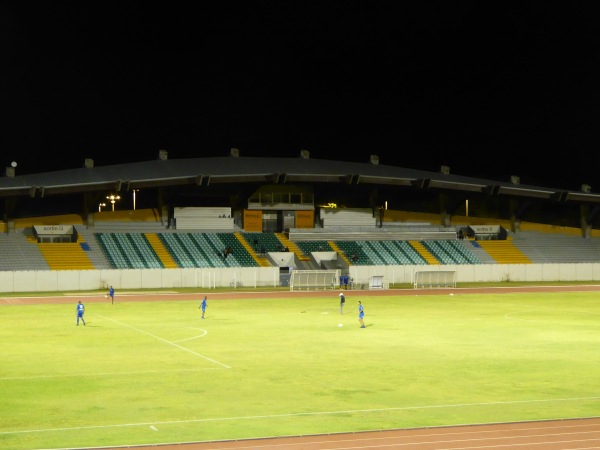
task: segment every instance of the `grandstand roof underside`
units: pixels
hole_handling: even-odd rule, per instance
[[[39,197],[108,190],[126,190],[146,188],[189,186],[201,189],[210,185],[250,183],[264,184],[331,183],[342,185],[404,186],[416,189],[437,189],[451,191],[474,192],[491,195],[502,195],[565,202],[575,202],[591,204],[600,203],[600,194],[518,184],[507,182],[404,168],[380,164],[350,162],[304,158],[277,158],[226,156],[220,157],[177,159],[159,159],[134,163],[82,168],[32,174],[0,177],[0,197]]]

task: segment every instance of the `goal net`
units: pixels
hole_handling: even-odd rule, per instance
[[[337,289],[339,286],[339,279],[341,272],[338,268],[337,270],[293,270],[290,277],[290,290],[308,290],[313,289],[317,290],[322,289]]]
[[[416,271],[414,275],[414,288],[433,288],[456,287],[456,271]]]

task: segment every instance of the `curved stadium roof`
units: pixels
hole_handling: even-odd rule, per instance
[[[582,191],[575,191],[507,182],[411,169],[373,163],[362,163],[304,158],[277,158],[226,156],[220,157],[178,159],[159,159],[134,163],[95,167],[86,167],[33,174],[0,177],[0,197],[39,197],[92,191],[187,186],[204,186],[231,183],[271,183],[275,184],[298,183],[331,183],[357,185],[404,186],[419,189],[435,188],[448,191],[477,193],[590,204],[600,203],[600,195]]]

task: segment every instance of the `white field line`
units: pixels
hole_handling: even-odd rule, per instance
[[[193,419],[183,420],[161,421],[130,423],[107,425],[100,425],[73,427],[67,427],[10,431],[0,431],[0,436],[4,435],[64,431],[76,431],[90,429],[101,429],[131,427],[145,427],[161,425],[167,425],[191,423],[198,423],[263,419],[273,419],[295,417],[312,417],[341,414],[370,413],[374,413],[398,411],[408,411],[451,408],[458,408],[480,406],[513,405],[524,404],[578,401],[600,400],[598,396],[593,397],[550,399],[491,402],[466,403],[437,405],[412,406],[385,408],[310,412],[267,415],[240,416],[216,418]],[[553,419],[546,419],[543,421],[558,420],[564,420],[564,418],[557,418]]]
[[[190,353],[198,357],[219,365],[226,368],[231,368],[231,367],[218,361],[212,359],[179,345],[175,342],[169,341],[158,336],[152,334],[145,331],[123,323],[107,317],[100,315],[96,314],[97,316],[102,318],[113,322],[117,324],[131,329],[140,333],[145,334],[154,338],[158,340]]]
[[[223,368],[230,368],[232,367],[216,362],[222,366],[221,368],[199,368],[189,369],[167,370],[137,371],[115,372],[100,372],[84,374],[80,373],[76,374],[75,373],[55,375],[42,375],[24,376],[0,377],[0,381],[11,380],[42,379],[62,378],[71,377],[87,377],[129,375],[135,375],[163,373],[188,372],[194,372],[210,370],[219,370]],[[200,334],[187,338],[171,342],[165,340],[150,334],[151,336],[171,344],[188,351],[190,350],[176,345],[176,343],[197,339],[206,336],[208,332],[202,329],[194,327],[184,327],[200,331]],[[117,323],[119,323],[112,319],[107,319]],[[215,362],[201,355],[203,358]],[[135,329],[132,327],[124,324],[120,324]],[[101,317],[106,318],[97,314],[95,314]]]
[[[139,375],[150,374],[159,374],[163,373],[168,374],[190,372],[198,372],[212,370],[223,370],[225,367],[208,367],[206,368],[201,368],[166,370],[157,370],[135,371],[113,372],[78,373],[43,375],[21,376],[14,376],[0,377],[0,381],[21,380],[50,379],[54,379],[74,377],[80,378],[85,377],[114,376]]]
[[[208,333],[207,331],[199,328],[193,327],[186,327],[184,328],[189,328],[195,330],[197,330],[201,332],[199,335],[183,339],[178,340],[172,342],[182,342],[197,339],[207,335]]]

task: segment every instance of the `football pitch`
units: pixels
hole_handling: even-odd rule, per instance
[[[0,392],[0,448],[9,449],[79,448],[144,445],[408,428],[591,417],[600,416],[599,366],[597,354],[600,343],[600,305],[598,292],[457,293],[429,295],[400,295],[348,290],[344,313],[340,315],[338,291],[245,296],[210,294],[205,320],[198,309],[203,293],[144,301],[144,295],[118,295],[114,305],[97,298],[84,300],[86,325],[76,326],[76,300],[62,297],[60,303],[49,301],[27,304],[5,298],[0,309]],[[366,329],[358,328],[357,300],[364,304]]]

